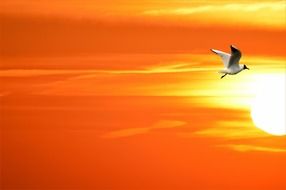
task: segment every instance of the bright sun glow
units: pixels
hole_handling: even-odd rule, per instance
[[[285,99],[286,95],[285,91],[286,91],[285,87],[286,83],[286,74],[273,74],[271,75],[262,75],[257,78],[255,90],[255,97],[252,103],[252,107],[251,114],[253,120],[256,126],[260,129],[270,134],[275,135],[286,135],[286,126],[285,117],[286,113],[285,110],[286,104]]]

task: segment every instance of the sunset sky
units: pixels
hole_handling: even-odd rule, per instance
[[[56,1],[42,0],[5,0],[0,2],[0,119],[1,189],[85,189],[108,190],[183,190],[187,189],[210,190],[253,190],[286,189],[286,136],[273,136],[257,128],[252,119],[251,112],[254,100],[260,87],[270,90],[274,86],[286,93],[286,52],[285,48],[286,36],[286,2],[282,0],[238,0],[234,1],[220,0],[207,1],[201,0],[146,0],[142,1],[120,0],[60,0]],[[218,71],[223,68],[220,58],[209,50],[213,48],[228,52],[231,43],[242,51],[241,63],[251,68],[234,76],[227,76],[221,80]],[[275,83],[277,76],[282,76],[283,85],[279,86]]]

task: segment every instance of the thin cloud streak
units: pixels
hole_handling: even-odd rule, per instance
[[[176,65],[157,66],[149,68],[138,70],[96,70],[95,74],[96,73],[115,74],[151,74],[170,73],[178,73],[193,72],[212,71],[216,71],[217,69],[217,67],[209,67],[211,66],[206,67],[202,67],[196,66],[192,68],[191,67],[190,68],[191,64],[174,64]],[[76,77],[75,76],[76,79],[91,78],[97,77],[97,75],[91,74],[86,74],[88,75],[84,75]]]
[[[63,70],[53,69],[9,69],[7,70],[0,70],[0,77],[35,77],[40,76],[55,75],[74,74],[81,74],[97,72],[94,70],[71,70],[67,69]]]
[[[154,10],[145,11],[144,14],[157,15],[171,14],[178,15],[188,15],[196,13],[206,12],[213,11],[213,12],[218,11],[235,11],[239,10],[242,12],[252,12],[259,11],[262,9],[270,9],[274,11],[284,11],[285,7],[285,5],[284,1],[279,1],[281,2],[266,2],[260,3],[258,2],[250,4],[242,3],[241,4],[237,3],[221,5],[222,4],[216,5],[208,5],[200,6],[189,8],[177,8],[168,10],[164,9]]]
[[[270,137],[270,135],[265,133],[258,129],[253,126],[250,122],[241,120],[243,121],[220,121],[215,124],[214,127],[209,128],[197,131],[193,133],[194,135],[209,138],[209,137],[216,138],[228,139],[232,140],[245,139],[250,139],[259,138]]]
[[[232,149],[232,150],[240,152],[264,152],[281,153],[285,153],[286,151],[286,149],[284,148],[271,147],[259,146],[254,145],[238,144],[227,144],[225,145],[218,145],[215,147],[220,147]]]
[[[23,91],[27,92],[27,87],[33,84],[29,90],[33,94],[58,95],[65,95],[69,96],[78,95],[149,95],[161,96],[163,95],[174,96],[194,96],[207,97],[211,95],[217,99],[203,101],[210,106],[215,107],[219,105],[225,107],[230,107],[247,108],[253,95],[253,87],[257,82],[256,75],[265,71],[273,73],[285,71],[285,58],[257,57],[251,57],[243,58],[242,62],[252,66],[250,71],[241,73],[239,77],[229,76],[228,80],[221,81],[217,72],[222,66],[221,61],[218,57],[209,55],[183,54],[169,56],[163,56],[161,61],[156,56],[151,59],[141,63],[132,64],[132,62],[128,62],[124,67],[120,68],[112,66],[109,60],[106,64],[105,56],[102,62],[98,62],[94,61],[94,68],[88,69],[89,68],[69,69],[68,67],[61,69],[4,69],[0,71],[0,76],[4,86],[3,91],[8,91],[12,93],[17,89],[17,92]],[[14,80],[21,80],[25,78],[30,80],[25,80],[25,87],[16,83],[10,83]],[[115,63],[118,58],[122,62],[129,57],[116,56],[111,58]],[[61,59],[61,62],[68,63],[72,58]],[[31,80],[37,76],[37,85]],[[120,85],[121,91],[114,91],[113,88],[117,88]],[[74,65],[81,60],[78,59]]]
[[[142,14],[154,17],[159,17],[184,16],[186,20],[193,20],[200,21],[204,23],[214,23],[231,24],[236,23],[251,25],[264,26],[268,26],[281,28],[285,28],[285,11],[286,5],[284,1],[270,2],[238,3],[226,4],[201,5],[187,8],[183,7],[179,8],[177,7],[166,9],[157,9],[144,11]],[[226,19],[226,14],[228,19]],[[268,16],[271,15],[271,17]]]
[[[117,138],[128,137],[141,134],[145,134],[151,132],[152,130],[159,129],[168,129],[172,128],[181,127],[185,125],[187,123],[183,121],[171,120],[162,120],[157,122],[156,122],[152,125],[148,127],[135,128],[131,128],[116,130],[109,132],[103,135],[102,134],[102,138]]]
[[[52,75],[73,74],[77,74],[84,75],[78,78],[88,78],[93,76],[88,74],[96,74],[100,73],[111,74],[141,74],[164,73],[169,73],[186,72],[207,71],[216,70],[216,67],[202,67],[198,66],[199,63],[195,64],[197,66],[193,67],[191,66],[195,65],[191,63],[176,63],[174,64],[167,64],[156,66],[156,65],[151,67],[139,69],[132,69],[128,70],[120,69],[81,69],[77,70],[73,69],[60,69],[62,70],[56,69],[14,69],[0,70],[0,77],[24,77],[39,76]],[[87,76],[86,75],[82,74],[87,74]]]

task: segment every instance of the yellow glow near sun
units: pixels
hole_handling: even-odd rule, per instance
[[[286,74],[270,74],[268,75],[262,75],[258,77],[255,83],[255,96],[252,102],[251,115],[254,123],[256,127],[270,134],[275,135],[286,135],[286,126],[285,117],[286,113],[285,110],[286,104],[285,100],[286,96]]]

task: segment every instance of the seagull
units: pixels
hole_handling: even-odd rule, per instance
[[[215,53],[221,57],[225,68],[222,70],[218,72],[223,74],[225,75],[221,76],[221,79],[227,75],[227,74],[232,75],[234,75],[240,72],[245,69],[249,69],[246,65],[242,64],[239,64],[239,61],[241,57],[241,53],[239,49],[238,49],[233,45],[230,46],[231,50],[231,54],[223,52],[219,50],[211,49],[211,51]]]

